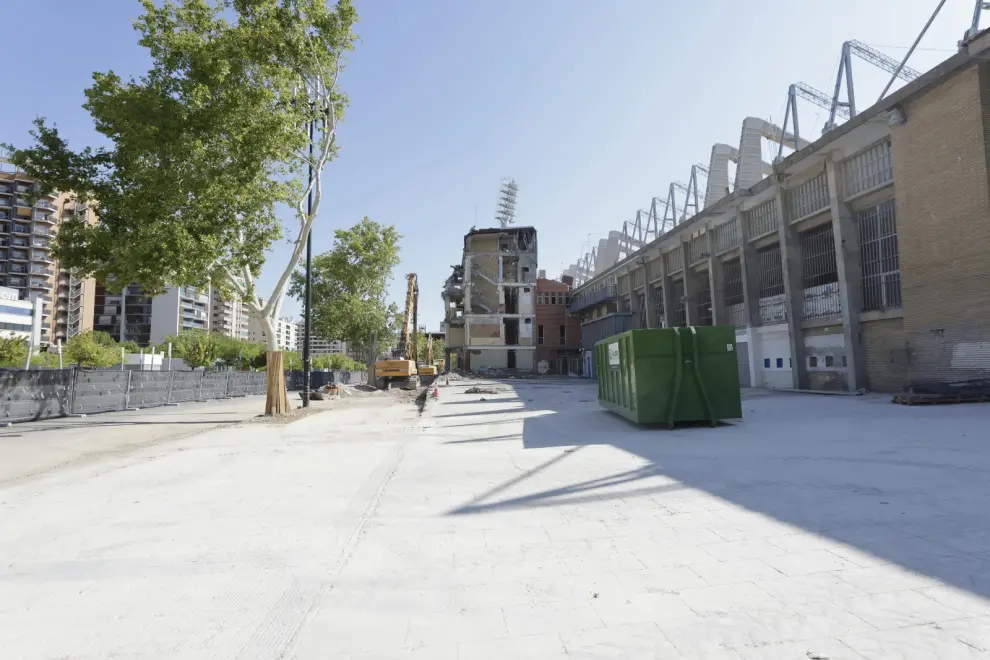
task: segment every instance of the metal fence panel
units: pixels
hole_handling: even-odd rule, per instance
[[[72,414],[86,414],[122,410],[126,407],[128,391],[128,386],[132,371],[110,370],[95,370],[79,369],[76,373],[75,382],[73,390],[71,410]]]
[[[184,402],[195,401],[199,398],[200,390],[200,385],[204,375],[204,371],[172,371],[171,393],[169,401],[173,403],[180,403]]]
[[[171,377],[171,372],[165,371],[134,371],[131,376],[128,403],[128,408],[142,408],[162,406],[169,402],[169,393]]]
[[[218,372],[214,373],[205,373],[203,377],[200,400],[204,400],[221,399],[227,397],[228,385],[228,374],[231,372]]]
[[[29,421],[63,416],[68,413],[73,375],[72,370],[0,370],[0,421],[11,422]]]

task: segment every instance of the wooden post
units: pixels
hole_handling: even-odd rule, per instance
[[[267,386],[265,416],[279,416],[289,412],[289,406],[285,378],[283,355],[283,351],[270,351],[266,353],[267,369]]]

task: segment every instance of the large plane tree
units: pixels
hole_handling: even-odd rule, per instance
[[[347,101],[337,84],[346,53],[352,48],[357,15],[349,0],[168,0],[143,0],[144,13],[134,24],[152,65],[141,78],[125,80],[113,72],[95,73],[84,106],[108,145],[74,150],[44,118],[36,121],[31,147],[14,151],[13,161],[41,182],[43,191],[71,191],[79,201],[95,203],[99,222],[66,221],[60,228],[55,248],[64,266],[94,276],[115,289],[135,281],[151,294],[171,285],[219,288],[244,300],[266,334],[269,371],[267,414],[281,414],[288,406],[282,362],[275,331],[284,297],[322,204],[325,165],[337,154],[336,131]],[[287,238],[292,250],[271,292],[258,292],[255,283],[272,245]]]

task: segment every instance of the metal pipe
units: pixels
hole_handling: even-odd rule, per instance
[[[894,82],[897,78],[925,34],[945,4],[946,0],[940,0],[938,5],[920,33],[893,74],[886,86],[879,96],[878,101],[882,100]]]

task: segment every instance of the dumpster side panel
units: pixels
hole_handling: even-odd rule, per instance
[[[737,349],[734,327],[725,325],[698,328],[699,336],[700,369],[716,419],[736,419],[742,417],[741,392],[739,377]]]

